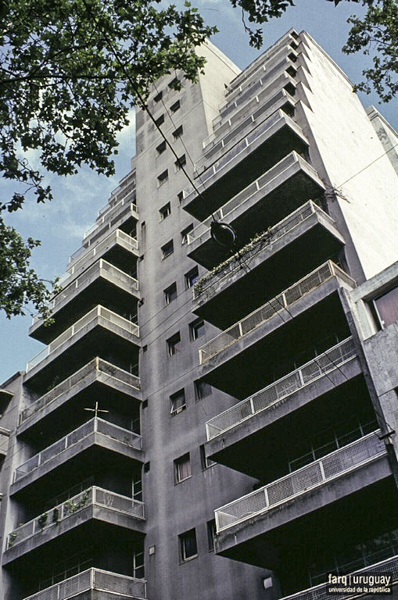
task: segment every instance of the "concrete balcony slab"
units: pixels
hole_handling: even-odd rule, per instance
[[[3,557],[3,564],[8,564],[61,536],[72,533],[74,529],[81,527],[94,520],[102,522],[133,531],[144,532],[144,525],[145,519],[143,503],[95,486],[93,486],[53,508],[32,520],[18,527],[8,535],[7,548]]]
[[[220,159],[209,165],[197,181],[197,191],[190,188],[184,191],[183,208],[198,219],[203,220],[223,205],[231,198],[272,167],[288,154],[294,150],[300,153],[308,147],[308,142],[298,125],[290,117],[280,110],[253,129],[249,135],[242,139],[222,155]]]

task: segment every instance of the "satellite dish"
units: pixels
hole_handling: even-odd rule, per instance
[[[235,244],[236,240],[236,233],[232,226],[222,223],[216,221],[212,221],[210,229],[211,229],[211,236],[214,241],[219,245],[227,248],[231,248]]]

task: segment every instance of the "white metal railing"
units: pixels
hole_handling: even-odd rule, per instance
[[[351,286],[355,287],[355,281],[339,267],[329,260],[325,263],[273,298],[247,316],[216,336],[199,349],[200,364],[203,364],[211,358],[228,347],[234,344],[250,332],[294,304],[307,294],[311,292],[333,277],[337,277]]]
[[[142,579],[137,579],[109,572],[95,568],[91,568],[34,594],[24,598],[24,600],[71,600],[76,597],[81,593],[93,590],[98,590],[110,595],[122,598],[125,600],[144,600],[147,598],[146,585],[146,581]]]
[[[77,512],[89,506],[98,505],[121,512],[138,519],[144,519],[144,503],[131,498],[129,498],[95,486],[94,486],[74,496],[60,504],[53,507],[39,516],[20,526],[8,535],[8,549],[39,533],[52,527],[63,521]]]
[[[131,196],[135,196],[135,192],[134,190],[126,197],[119,201],[114,205],[109,207],[105,206],[101,209],[103,212],[100,211],[100,217],[96,221],[84,234],[83,238],[85,240],[93,234],[96,229],[97,229],[107,221],[114,220],[123,209],[128,206],[135,212],[137,211],[137,206],[135,202],[135,197],[132,202]]]
[[[288,398],[291,394],[333,371],[340,368],[345,363],[356,357],[355,347],[352,338],[349,337],[303,365],[249,397],[245,399],[214,417],[206,423],[207,440],[210,440],[261,412]]]
[[[267,136],[272,129],[282,123],[287,123],[296,130],[300,130],[299,126],[281,110],[278,111],[258,126],[248,135],[230,149],[224,155],[201,174],[199,187],[203,187],[210,178],[219,173],[230,165],[233,160],[248,148],[255,144],[261,138]],[[190,185],[184,192],[184,198],[187,198],[190,194],[197,193]]]
[[[111,379],[115,379],[124,383],[131,387],[135,391],[140,389],[140,379],[126,371],[98,357],[96,357],[72,375],[50,390],[38,399],[31,405],[20,413],[19,420],[20,424],[30,417],[46,407],[62,395],[75,388],[75,393],[77,393],[85,386],[87,381],[100,374],[104,374]]]
[[[377,430],[329,454],[324,457],[297,470],[243,497],[220,508],[215,510],[217,533],[245,520],[264,513],[270,509],[338,477],[386,453],[385,446],[378,436],[381,432]]]
[[[137,240],[119,229],[117,229],[108,235],[100,242],[94,246],[90,246],[84,249],[84,255],[77,260],[73,259],[72,255],[67,271],[57,282],[58,285],[67,285],[67,282],[79,271],[86,267],[88,263],[108,250],[112,247],[117,244],[132,252],[139,250]]]
[[[128,333],[138,337],[139,335],[139,326],[100,305],[91,310],[73,325],[66,330],[30,361],[28,362],[26,370],[28,372],[46,358],[53,352],[58,349],[86,326],[93,323],[97,319],[102,319],[108,324],[116,325]]]
[[[377,563],[369,565],[351,572],[346,575],[365,574],[370,571],[372,574],[382,575],[384,574],[392,576],[392,583],[395,584],[398,582],[398,556],[394,556]],[[280,600],[330,600],[331,594],[327,592],[328,587],[333,587],[329,584],[327,585],[324,583],[284,597]],[[346,592],[341,594],[334,592],[332,596],[334,600],[346,600],[352,597],[357,597],[358,593],[353,593],[351,594]]]
[[[138,450],[142,450],[142,440],[141,436],[121,427],[97,417],[94,418],[85,423],[66,436],[46,448],[25,462],[15,470],[14,479],[14,483],[33,471],[45,463],[57,457],[66,450],[94,433],[99,433],[116,440]]]

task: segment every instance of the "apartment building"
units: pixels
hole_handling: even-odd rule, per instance
[[[210,42],[203,47],[208,66],[194,86],[176,72],[158,81],[148,100],[149,112],[136,111],[136,151],[131,170],[111,196],[60,279],[61,291],[53,300],[53,321],[50,326],[37,317],[29,334],[46,345],[44,350],[1,387],[1,486],[2,584],[5,600],[167,600],[318,599],[327,595],[327,574],[366,573],[388,574],[398,583],[397,441],[398,337],[397,134],[374,108],[365,111],[343,72],[308,34],[291,30],[242,72]]]

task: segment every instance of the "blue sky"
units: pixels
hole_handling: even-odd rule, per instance
[[[57,178],[52,176],[48,179],[54,190],[54,201],[43,206],[28,202],[23,210],[14,215],[12,223],[25,237],[29,236],[42,240],[42,245],[34,253],[32,265],[43,279],[54,279],[65,271],[69,257],[80,245],[84,231],[92,225],[99,211],[107,202],[110,192],[117,187],[118,181],[130,170],[130,161],[135,152],[134,125],[133,120],[131,125],[121,132],[119,151],[116,161],[116,176],[112,178],[101,177],[84,168],[80,174],[71,178]],[[299,31],[304,29],[317,40],[353,82],[360,82],[362,69],[366,66],[365,57],[361,54],[346,56],[341,51],[349,30],[346,20],[352,14],[360,14],[364,12],[360,4],[344,1],[337,7],[325,0],[296,0],[296,6],[290,8],[282,18],[274,20],[264,27],[264,50],[292,27]],[[232,7],[227,0],[198,0],[191,3],[198,8],[209,25],[217,25],[220,31],[211,40],[241,68],[245,67],[261,53],[250,48],[242,25],[240,12]],[[26,362],[38,353],[45,346],[34,340],[30,340],[27,335],[32,316],[18,317],[8,320],[0,315],[0,383],[5,381],[17,371],[25,369]],[[378,105],[378,97],[361,95],[364,105],[374,104],[393,126],[398,130],[398,114],[396,101],[387,105]],[[0,181],[0,197],[8,198],[13,190],[5,181]]]

